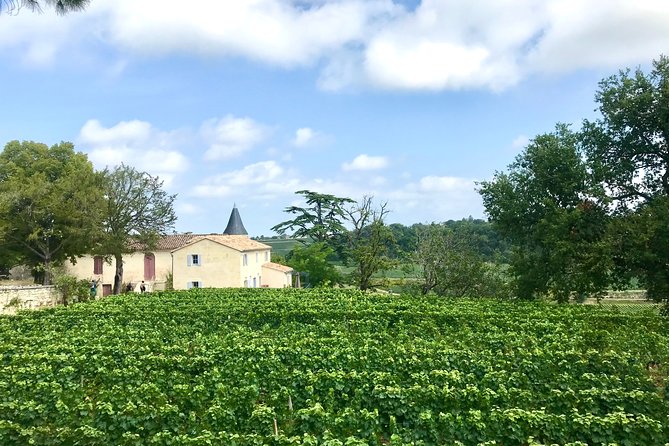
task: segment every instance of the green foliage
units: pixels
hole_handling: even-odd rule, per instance
[[[174,212],[173,205],[176,195],[169,195],[163,189],[163,182],[145,172],[139,172],[133,167],[122,164],[111,171],[107,169],[103,172],[105,197],[105,206],[103,210],[103,223],[104,233],[96,252],[100,254],[114,257],[116,268],[113,293],[118,294],[121,290],[123,278],[123,254],[144,250],[150,250],[161,236],[174,226],[177,217]]]
[[[350,263],[354,268],[350,274],[351,282],[361,290],[370,289],[372,276],[376,273],[393,267],[398,263],[389,256],[391,247],[395,242],[392,232],[385,223],[385,219],[388,212],[387,203],[383,203],[378,207],[374,206],[373,197],[366,197],[345,210],[349,221],[354,228],[345,235],[345,246],[343,254],[346,263]]]
[[[166,274],[166,276],[165,283],[166,281],[165,289],[168,291],[174,290],[174,286],[173,273],[174,272],[170,271]]]
[[[626,70],[601,81],[596,96],[601,118],[593,122],[585,120],[581,138],[586,151],[593,179],[606,193],[605,204],[612,203],[616,208],[616,222],[613,229],[612,243],[615,250],[616,274],[621,277],[638,276],[647,289],[649,296],[655,299],[669,299],[669,255],[663,247],[669,245],[669,232],[667,228],[667,203],[669,199],[669,157],[667,153],[669,138],[669,57],[663,56],[653,62],[653,69],[647,74],[639,69],[633,72]]]
[[[74,303],[87,301],[96,298],[92,295],[91,288],[91,282],[87,280],[81,280],[66,274],[57,274],[54,278],[54,284],[61,294],[62,298],[61,304],[66,306]]]
[[[423,295],[432,292],[442,296],[462,297],[467,296],[498,296],[503,294],[504,284],[501,280],[494,280],[500,276],[484,262],[482,254],[477,250],[475,236],[464,227],[455,230],[443,224],[422,225],[417,229],[418,241],[413,260],[420,269],[421,282],[417,285]]]
[[[608,193],[608,198],[614,201],[622,212],[657,197],[669,197],[669,160],[667,156],[669,109],[669,57],[663,56],[653,62],[653,70],[648,75],[639,69],[632,73],[629,69],[601,81],[595,99],[602,117],[595,121],[584,121],[581,138],[596,182],[601,183]]]
[[[57,308],[0,318],[0,444],[133,444],[340,445],[613,444],[636,446],[661,446],[669,436],[665,367],[669,364],[668,321],[649,311],[628,315],[596,306],[561,306],[542,303],[379,295],[350,290],[199,289],[179,292],[158,292],[142,296],[122,295],[67,308]]]
[[[608,219],[606,209],[597,202],[599,189],[591,186],[586,165],[579,150],[577,136],[564,125],[559,125],[554,133],[537,136],[509,167],[509,173],[497,173],[492,181],[480,183],[480,190],[486,211],[500,233],[511,241],[514,248],[511,260],[511,271],[514,276],[518,296],[525,299],[548,295],[562,302],[566,301],[573,295],[598,295],[607,285],[610,266],[605,237]]]
[[[633,278],[638,278],[639,283],[647,290],[647,296],[656,301],[666,300],[669,296],[669,252],[666,247],[669,242],[669,197],[659,197],[640,206],[635,212],[616,218],[613,222],[609,231],[609,239],[612,247],[614,266],[614,276],[617,280],[617,285],[621,288]]]
[[[90,250],[98,238],[100,227],[100,213],[102,206],[102,198],[99,175],[95,173],[85,154],[74,151],[73,144],[64,142],[49,147],[43,144],[29,141],[7,143],[0,157],[0,237],[3,241],[0,245],[0,250],[3,257],[21,261],[43,272],[44,284],[50,284],[52,267],[68,259],[72,260]]]
[[[293,249],[287,258],[285,264],[291,267],[296,271],[302,273],[302,283],[307,286],[312,287],[326,286],[340,283],[342,279],[336,268],[328,259],[335,252],[328,245],[322,242],[315,242],[305,247],[297,246]]]
[[[306,203],[307,207],[291,206],[285,209],[285,213],[296,214],[296,218],[279,223],[270,229],[282,235],[289,231],[293,231],[292,238],[302,238],[319,242],[331,243],[337,236],[345,232],[344,222],[346,218],[344,210],[344,205],[355,202],[348,198],[337,197],[329,194],[323,194],[307,190],[301,190],[294,193],[302,196]]]

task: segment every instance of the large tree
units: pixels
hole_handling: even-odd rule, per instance
[[[294,194],[301,195],[307,206],[290,206],[283,211],[296,216],[292,219],[281,222],[270,229],[282,235],[292,230],[292,237],[305,239],[306,243],[315,242],[321,242],[332,245],[337,238],[346,231],[344,224],[347,218],[345,206],[355,202],[351,199],[302,189]]]
[[[52,266],[68,258],[73,260],[91,249],[98,233],[102,204],[101,181],[84,153],[75,152],[72,144],[65,142],[51,146],[30,141],[12,141],[7,144],[0,156],[0,236],[2,240],[2,250],[41,270],[44,284],[50,284]]]
[[[365,196],[360,202],[354,203],[347,207],[345,211],[352,228],[346,235],[345,257],[354,267],[352,278],[355,285],[362,290],[370,289],[373,274],[390,268],[397,263],[390,256],[390,248],[395,243],[392,231],[385,223],[385,218],[389,212],[386,201],[377,206],[373,201],[373,197]]]
[[[42,12],[45,6],[50,8],[52,7],[59,14],[64,14],[76,11],[80,11],[86,8],[90,2],[90,0],[11,0],[0,0],[0,12],[6,12],[11,14],[16,13],[22,8],[25,7],[34,12]]]
[[[595,97],[601,117],[594,121],[584,121],[582,133],[582,142],[586,152],[594,181],[602,185],[602,190],[607,193],[603,205],[611,204],[615,209],[616,222],[613,228],[616,236],[612,238],[614,248],[617,271],[623,277],[625,272],[640,279],[651,297],[658,299],[669,298],[669,237],[667,229],[667,220],[669,201],[669,57],[663,56],[653,62],[651,73],[645,73],[640,69],[633,71],[627,69],[601,81]]]
[[[170,195],[163,190],[163,183],[159,178],[137,170],[133,167],[122,164],[112,170],[107,169],[103,172],[106,205],[103,212],[103,222],[104,236],[98,249],[99,254],[110,255],[115,259],[115,273],[113,293],[118,294],[121,290],[123,278],[123,255],[142,250],[150,251],[161,235],[167,234],[177,220],[172,206],[177,195]]]
[[[598,295],[607,285],[610,266],[605,234],[608,220],[606,210],[598,199],[602,192],[600,187],[591,183],[587,167],[579,147],[577,135],[563,125],[558,125],[555,132],[536,136],[509,167],[508,173],[496,173],[492,181],[480,183],[480,189],[485,209],[498,231],[513,244],[511,270],[515,277],[516,291],[520,298],[532,298],[548,294],[559,301],[567,301],[571,296]]]
[[[434,223],[429,225],[421,225],[416,227],[418,243],[413,256],[413,261],[420,269],[421,278],[420,289],[422,294],[433,292],[439,295],[456,297],[471,296],[479,296],[485,281],[486,269],[482,254],[477,250],[475,235],[466,228],[453,229],[443,224]]]

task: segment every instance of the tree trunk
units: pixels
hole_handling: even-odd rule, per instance
[[[44,270],[43,281],[43,285],[51,285],[52,278],[50,256],[49,258],[48,256],[44,258]]]
[[[121,254],[115,254],[115,272],[113,288],[113,294],[120,294],[123,280],[123,260]]]

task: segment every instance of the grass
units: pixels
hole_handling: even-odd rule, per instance
[[[272,249],[272,253],[280,255],[285,257],[296,245],[300,245],[302,243],[301,239],[286,238],[288,239],[258,239],[257,241],[264,244],[269,245]]]

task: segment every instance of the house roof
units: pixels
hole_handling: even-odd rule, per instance
[[[229,235],[246,235],[248,234],[244,226],[237,208],[236,205],[234,205],[227,225],[224,234]]]
[[[184,233],[182,234],[176,234],[166,235],[160,238],[157,243],[155,250],[168,250],[170,251],[176,249],[189,243],[195,238],[203,237],[201,235],[189,233]]]
[[[207,234],[209,235],[198,235],[191,238],[188,242],[181,246],[177,247],[171,251],[176,251],[199,242],[206,239],[241,252],[272,249],[269,245],[264,244],[251,239],[245,235]]]
[[[293,270],[294,269],[288,266],[272,262],[267,262],[262,265],[263,268],[273,269],[274,270],[286,273],[292,272]]]

